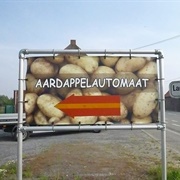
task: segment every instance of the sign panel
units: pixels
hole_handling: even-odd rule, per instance
[[[180,98],[180,81],[174,81],[170,83],[169,86],[169,92],[171,97],[176,98]]]
[[[27,65],[25,102],[24,108],[26,113],[26,122],[30,124],[45,125],[59,125],[92,124],[119,123],[123,124],[131,123],[142,124],[153,123],[158,120],[158,103],[157,70],[156,58],[152,57],[145,57],[101,56],[91,56],[85,55],[81,56],[65,54],[54,56],[29,57],[27,60]]]

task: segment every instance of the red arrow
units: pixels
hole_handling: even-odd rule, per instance
[[[69,97],[55,105],[55,107],[61,110],[67,114],[67,115],[72,117],[77,116],[119,116],[120,114],[120,96],[115,95],[111,96],[75,96],[73,95]]]

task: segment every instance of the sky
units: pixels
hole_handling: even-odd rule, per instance
[[[164,54],[165,92],[168,91],[170,82],[180,80],[180,59],[179,55],[180,49],[180,25],[179,21],[180,15],[180,1],[167,1],[163,0],[159,1],[143,1],[133,0],[129,1],[113,0],[76,0],[72,1],[66,0],[41,0],[37,1],[33,0],[0,0],[0,78],[0,95],[5,95],[9,97],[13,97],[13,91],[18,89],[18,84],[19,62],[18,56],[20,49],[63,49],[69,45],[71,39],[75,39],[78,46],[82,49],[93,49],[102,50],[106,49],[117,50],[127,50],[149,45],[138,50],[148,50],[161,49]],[[167,40],[163,42],[160,41]]]

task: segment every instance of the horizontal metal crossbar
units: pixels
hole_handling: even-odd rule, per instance
[[[10,113],[6,114],[0,114],[0,120],[7,120],[5,119],[11,120],[18,119],[18,113]],[[25,112],[23,115],[23,119],[27,118],[26,117]]]
[[[151,124],[139,125],[135,124],[121,125],[87,125],[73,125],[75,126],[70,125],[52,126],[24,126],[19,130],[32,131],[61,131],[59,130],[66,131],[77,131],[94,130],[132,130],[149,129],[156,129],[160,130],[164,128],[164,126],[160,124],[153,123]]]
[[[21,54],[27,55],[30,54],[61,54],[78,54],[78,55],[85,54],[106,54],[104,55],[113,54],[128,54],[132,55],[139,54],[147,54],[162,55],[162,52],[159,50],[143,51],[135,50],[68,50],[52,49],[22,49],[19,53],[21,57]]]

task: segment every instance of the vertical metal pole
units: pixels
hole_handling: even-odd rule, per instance
[[[22,137],[22,133],[20,129],[22,128],[23,124],[23,102],[24,80],[24,72],[23,74],[24,68],[24,55],[23,51],[20,51],[19,56],[19,79],[18,96],[18,126],[17,130],[18,136],[17,158],[18,156],[17,163],[17,178],[18,180],[22,180],[22,156],[23,150],[22,143],[23,138]]]
[[[166,131],[165,114],[165,104],[164,87],[164,71],[163,56],[162,52],[159,52],[159,66],[160,72],[159,70],[160,74],[160,116],[161,120],[160,121],[162,125],[165,128],[162,128],[161,133],[161,153],[162,169],[162,180],[167,180],[167,168],[166,151]]]

